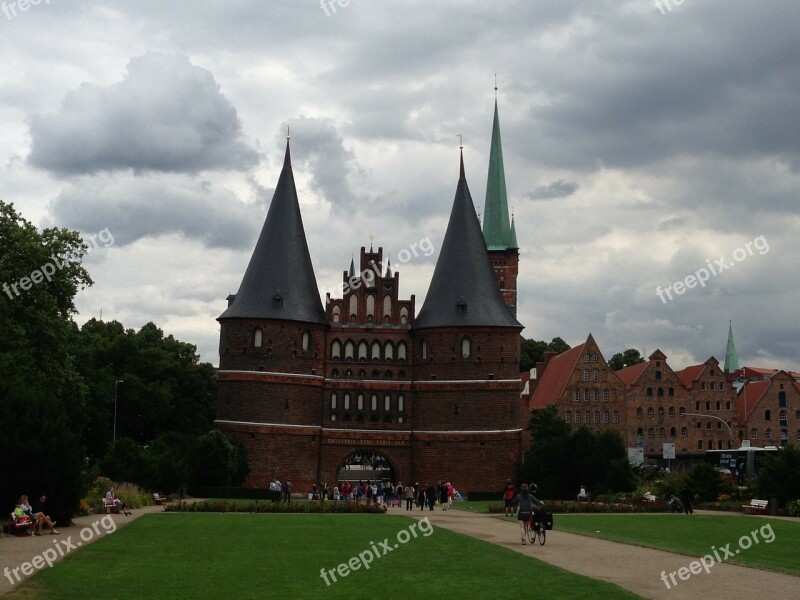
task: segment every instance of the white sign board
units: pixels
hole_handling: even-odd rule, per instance
[[[750,448],[750,440],[742,440],[741,444],[741,448]]]
[[[644,452],[643,448],[637,447],[632,448],[628,448],[628,457],[629,461],[632,466],[638,466],[644,464]]]
[[[675,459],[675,443],[663,443],[663,459]]]

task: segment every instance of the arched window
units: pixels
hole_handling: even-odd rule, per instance
[[[375,310],[375,297],[372,295],[368,295],[366,299],[366,312],[367,320],[371,322],[374,318]]]
[[[765,439],[768,440],[772,440],[773,438],[773,436],[771,428],[766,428],[765,435]]]
[[[614,425],[619,423],[619,411],[614,410],[612,416]]]
[[[350,296],[349,305],[350,321],[357,321],[358,307],[358,297],[354,294]]]
[[[254,331],[254,337],[253,335],[254,343],[254,347],[258,347],[258,348],[262,347],[263,337],[263,332],[261,328],[256,328]]]
[[[397,344],[397,359],[401,362],[405,362],[407,357],[407,346],[405,342],[402,341]]]
[[[609,390],[606,388],[604,388],[603,391],[603,401],[605,402],[609,401]]]
[[[384,400],[384,410],[386,411],[390,411],[391,409],[391,399],[390,395],[386,394]]]
[[[340,372],[339,374],[339,369],[335,368],[334,368],[331,373],[331,377],[334,378],[339,378]]]
[[[332,393],[330,398],[331,410],[335,410],[337,407],[337,395],[336,393]]]
[[[659,407],[658,411],[659,419],[663,419],[664,417],[664,412],[665,412],[663,407]]]
[[[406,307],[402,307],[400,311],[400,320],[401,324],[406,324],[408,321],[408,310]]]
[[[341,357],[341,344],[339,340],[333,340],[331,347],[331,359],[339,360]]]
[[[390,320],[392,316],[392,301],[390,295],[385,295],[383,303],[383,312],[384,318],[388,317]]]
[[[307,352],[310,348],[311,340],[311,336],[310,332],[306,331],[302,333],[302,350]]]
[[[425,338],[424,337],[421,341],[421,353],[422,359],[426,359],[427,357],[427,343]]]
[[[566,411],[565,416],[565,422],[567,423],[571,423],[572,414],[571,411]]]
[[[594,422],[595,424],[599,424],[600,420],[600,412],[598,411],[594,411]]]
[[[665,429],[664,427],[660,427],[659,430],[659,436],[660,438],[664,438],[665,436]]]
[[[675,416],[675,412],[674,407],[670,406],[668,412],[669,416],[671,417]]]
[[[654,438],[655,434],[654,428],[653,427],[649,427],[648,430],[648,437],[653,438]]]
[[[470,357],[471,353],[471,341],[469,337],[463,336],[461,342],[461,348],[462,358],[466,358]]]
[[[386,370],[384,374],[384,379],[392,379],[392,371],[390,370]]]
[[[704,448],[704,444],[703,440],[698,440],[698,449],[701,450]]]
[[[669,387],[668,390],[668,396],[673,397],[674,397],[675,394],[674,387]]]
[[[584,414],[584,421],[586,424],[590,423],[590,411],[586,410]]]
[[[366,284],[366,287],[370,288],[374,287],[375,275],[372,269],[366,269],[363,274],[363,278]],[[374,265],[374,261],[372,264]]]
[[[681,430],[681,437],[687,437],[688,433],[688,431],[687,427],[682,427]]]
[[[654,411],[653,407],[649,407],[648,406],[647,413],[648,418],[653,418],[654,416]]]
[[[664,389],[661,387],[660,386],[657,390],[657,394],[659,397],[663,397],[664,395]]]
[[[769,410],[765,410],[764,417],[764,418],[766,421],[770,421],[771,419],[771,411]]]
[[[574,402],[579,402],[580,400],[580,389],[578,388],[577,387],[574,391]]]
[[[646,395],[649,396],[653,396],[653,389],[652,387],[648,387],[646,390]]]
[[[675,427],[671,427],[670,430],[670,437],[674,438],[676,435],[676,429]]]
[[[386,361],[390,361],[394,359],[394,346],[391,341],[387,341],[384,346],[384,358]]]
[[[636,412],[636,417],[638,418],[642,418],[643,416],[643,411],[642,407],[637,407]]]
[[[376,394],[371,395],[371,410],[373,411],[377,411],[377,405],[378,399]]]
[[[364,409],[364,398],[363,394],[359,394],[357,398],[357,410],[361,411],[362,410]]]
[[[609,423],[609,411],[604,411],[603,417],[603,421],[605,424]]]
[[[354,356],[354,348],[355,350],[354,344],[352,340],[346,340],[344,352],[345,356],[345,360],[352,360]]]
[[[350,408],[350,395],[349,393],[345,393],[344,398],[344,407],[343,405],[344,410],[349,410]]]
[[[595,402],[599,401],[599,390],[598,388],[594,388],[593,393],[593,398]]]
[[[341,310],[339,306],[340,305],[334,305],[333,309],[332,310],[332,314],[333,322],[336,323],[340,322],[340,316]]]
[[[368,347],[366,341],[361,340],[358,345],[358,361],[367,361]]]
[[[786,395],[785,391],[780,391],[778,395],[779,405],[780,408],[784,408],[787,406]]]
[[[404,413],[404,394],[403,396],[402,394],[398,396],[398,411],[402,413],[403,411]]]

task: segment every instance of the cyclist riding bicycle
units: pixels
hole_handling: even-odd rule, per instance
[[[517,516],[520,526],[521,538],[521,542],[524,546],[527,543],[529,523],[535,511],[534,507],[542,507],[543,503],[529,492],[528,484],[522,484],[520,493],[516,496],[515,501],[517,508]]]

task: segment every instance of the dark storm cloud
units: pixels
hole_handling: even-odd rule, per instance
[[[539,186],[532,191],[524,195],[528,198],[533,199],[544,199],[563,198],[569,196],[579,189],[579,185],[574,182],[568,182],[561,179],[546,185]]]
[[[357,175],[360,169],[353,152],[345,148],[344,141],[332,119],[300,116],[290,120],[292,161],[295,172],[305,170],[309,174],[311,187],[334,206],[343,207],[355,206],[364,200],[352,188],[349,181],[350,175]],[[278,142],[285,146],[285,137]]]
[[[209,71],[193,65],[187,56],[150,53],[129,61],[126,75],[121,82],[106,86],[85,83],[65,96],[58,113],[33,117],[31,128],[32,145],[29,161],[32,165],[60,174],[69,175],[126,169],[193,173],[203,170],[247,169],[257,163],[258,155],[243,139],[240,122],[235,108],[221,92],[213,76]]]
[[[49,206],[53,223],[93,234],[107,228],[113,233],[116,247],[125,246],[143,238],[179,233],[186,238],[200,241],[210,248],[220,247],[247,250],[252,247],[265,214],[260,202],[256,205],[245,205],[231,193],[207,183],[174,175],[155,177],[83,178],[65,188]]]

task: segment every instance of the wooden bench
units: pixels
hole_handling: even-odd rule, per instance
[[[749,504],[742,505],[742,509],[745,514],[766,514],[769,502],[768,500],[752,499]]]
[[[8,528],[9,535],[21,536],[30,535],[32,522],[28,517],[27,522],[18,522],[12,511],[9,515]]]
[[[114,502],[113,498],[109,499],[104,497],[103,500],[103,509],[106,514],[118,513],[118,509]]]

